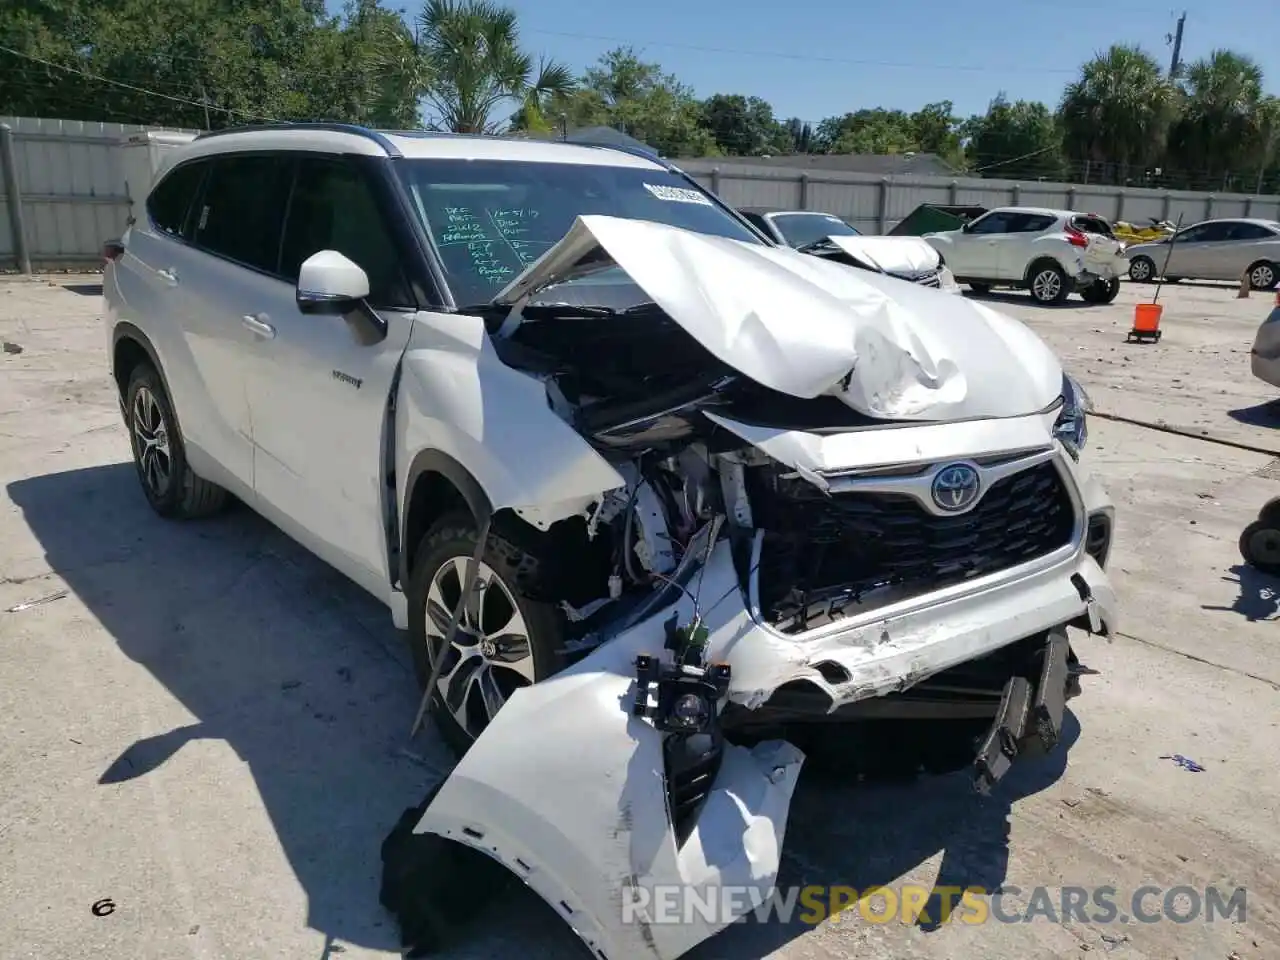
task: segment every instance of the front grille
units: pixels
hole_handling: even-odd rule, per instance
[[[756,527],[766,530],[758,573],[759,606],[766,619],[783,632],[796,633],[1019,565],[1071,543],[1075,515],[1070,497],[1054,464],[1044,463],[993,483],[973,511],[957,516],[934,516],[913,497],[903,494],[851,492],[827,496],[805,480],[781,477],[782,467],[772,466],[752,470],[748,481]]]

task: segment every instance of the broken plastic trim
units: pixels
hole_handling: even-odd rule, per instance
[[[1023,676],[1014,676],[1006,683],[999,708],[990,728],[979,744],[974,763],[974,786],[978,793],[988,795],[996,783],[1003,778],[1019,757],[1043,755],[1057,746],[1061,733],[1069,678],[1068,663],[1070,652],[1068,637],[1060,627],[1050,632],[1042,650],[1038,674],[1033,681]]]

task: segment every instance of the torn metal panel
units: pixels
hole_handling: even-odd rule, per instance
[[[495,297],[494,304],[512,306],[536,296],[554,303],[553,285],[575,279],[585,269],[596,273],[610,265],[594,257],[589,267],[574,266],[600,248],[651,300],[720,361],[769,388],[801,399],[833,394],[856,411],[879,419],[919,421],[1027,415],[1043,409],[1059,395],[1062,368],[1044,343],[1021,323],[961,297],[938,298],[937,292],[792,251],[697,234],[661,224],[599,216],[580,216],[566,236]]]

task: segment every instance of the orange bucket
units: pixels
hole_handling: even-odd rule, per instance
[[[1158,332],[1163,309],[1163,305],[1156,303],[1140,303],[1135,305],[1133,329],[1135,333],[1154,333]]]

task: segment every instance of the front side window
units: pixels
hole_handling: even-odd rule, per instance
[[[416,214],[437,248],[456,302],[460,305],[484,304],[564,236],[579,215],[602,215],[655,222],[757,245],[763,242],[751,230],[682,177],[660,169],[597,165],[489,160],[465,161],[405,158],[394,163],[410,195]]]
[[[969,232],[980,235],[1012,232],[1012,225],[1016,220],[1018,215],[1003,211],[996,211],[988,214],[973,222]]]
[[[155,229],[168,236],[181,237],[192,204],[198,192],[208,163],[196,161],[184,164],[169,172],[148,196],[146,203],[146,211]]]
[[[799,248],[822,241],[831,236],[860,236],[859,232],[844,221],[830,214],[816,213],[785,213],[772,215],[771,219],[790,247]]]
[[[284,217],[293,169],[293,159],[276,155],[244,155],[227,154],[218,157],[213,163],[201,200],[192,238],[197,246],[250,267],[272,273],[276,272]]]
[[[337,158],[309,157],[299,161],[281,249],[280,274],[285,279],[296,283],[301,264],[318,251],[329,249],[343,254],[363,269],[370,278],[370,303],[378,307],[411,306],[412,302],[395,247],[367,178],[349,162]]]

